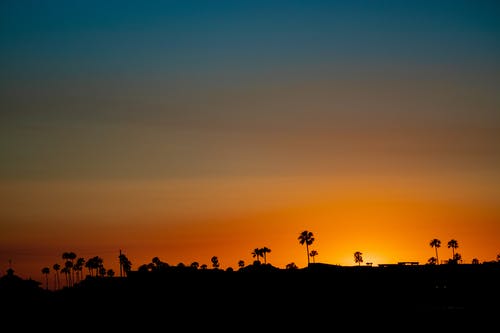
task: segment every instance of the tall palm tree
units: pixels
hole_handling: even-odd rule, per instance
[[[256,258],[256,262],[257,260],[260,264],[260,257],[263,256],[262,249],[258,248],[255,248],[253,252],[251,253],[252,255],[252,257]]]
[[[74,265],[73,269],[76,273],[76,278],[77,282],[82,280],[82,273],[85,262],[85,259],[82,257],[78,257]]]
[[[47,291],[48,289],[48,276],[50,272],[50,271],[49,267],[43,267],[41,271],[45,276],[46,286]]]
[[[305,230],[301,232],[298,238],[299,241],[301,245],[306,244],[306,251],[308,267],[310,265],[309,246],[312,245],[315,239],[313,236],[314,236],[312,232]]]
[[[61,269],[61,273],[64,273],[65,275],[66,283],[66,287],[69,287],[69,277],[68,279],[69,272],[69,268],[65,266],[62,268]]]
[[[315,262],[315,256],[319,255],[317,254],[319,253],[315,250],[312,250],[310,253],[311,258],[312,256],[313,262],[314,264]]]
[[[67,286],[69,287],[73,285],[73,282],[71,274],[73,266],[73,263],[69,260],[65,262],[64,267],[65,269],[66,267],[66,271],[65,273],[67,277]]]
[[[430,243],[430,246],[435,248],[436,257],[435,255],[435,257],[437,264],[439,264],[438,253],[438,249],[441,245],[441,241],[438,239],[432,239]]]
[[[271,249],[267,248],[268,247],[263,247],[262,249],[261,247],[261,252],[263,256],[264,260],[264,264],[267,264],[267,258],[266,254],[271,252]]]
[[[458,248],[458,243],[455,239],[451,239],[447,244],[447,247],[452,249],[452,260],[455,260],[455,249]]]
[[[354,259],[355,263],[357,263],[359,267],[360,265],[363,261],[362,254],[360,251],[356,251],[354,254]]]
[[[130,260],[128,259],[126,255],[121,252],[121,249],[120,252],[119,258],[120,268],[120,277],[122,277],[124,272],[127,277],[128,274],[131,270],[132,264]]]
[[[55,288],[56,290],[60,288],[60,278],[59,271],[61,267],[60,264],[57,263],[53,265],[53,269],[55,272],[55,281],[54,279]]]

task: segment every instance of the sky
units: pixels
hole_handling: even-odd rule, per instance
[[[96,255],[103,257],[105,267],[118,271],[118,250],[123,250],[135,269],[157,257],[171,265],[197,263],[211,265],[210,258],[217,255],[222,268],[236,268],[239,260],[251,265],[254,248],[270,247],[266,262],[282,268],[293,261],[299,268],[307,265],[307,251],[297,238],[304,229],[314,233],[315,262],[354,266],[354,252],[362,251],[364,263],[381,264],[415,260],[423,264],[436,253],[429,241],[440,238],[439,261],[452,257],[446,242],[456,239],[464,263],[495,260],[500,251],[500,4],[496,1],[126,1],[4,1],[0,2],[0,276],[11,265],[18,275],[43,281],[41,268],[63,262],[61,253],[71,251],[86,259]]]

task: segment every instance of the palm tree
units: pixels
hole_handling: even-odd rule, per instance
[[[239,260],[238,263],[239,268],[244,268],[245,264],[244,260]]]
[[[308,266],[310,265],[309,252],[309,246],[313,244],[314,240],[315,240],[313,236],[314,236],[312,232],[305,230],[301,232],[298,238],[299,241],[301,245],[306,244],[306,248],[307,260]]]
[[[313,263],[315,263],[315,256],[319,255],[317,254],[319,253],[315,250],[312,250],[310,253],[310,255],[313,259]]]
[[[447,244],[447,247],[452,249],[452,260],[456,259],[455,258],[455,249],[458,248],[458,243],[455,239],[451,239]]]
[[[69,268],[67,266],[63,266],[65,267],[61,268],[61,273],[64,273],[65,274],[66,282],[66,287],[69,287],[69,280],[68,276],[69,272]]]
[[[362,253],[360,251],[356,251],[354,254],[354,260],[356,264],[357,262],[359,267],[362,262],[363,262]]]
[[[251,253],[254,258],[256,258],[256,259],[260,264],[260,257],[263,256],[262,249],[258,248],[255,248],[253,252]]]
[[[124,276],[123,275],[124,272],[126,276],[127,275],[131,270],[132,263],[131,262],[127,257],[126,255],[121,252],[121,249],[120,251],[119,259],[120,269],[120,277]]]
[[[78,257],[80,258],[77,258],[76,262],[74,265],[73,269],[76,273],[77,282],[82,280],[82,273],[85,262],[85,259],[82,257]]]
[[[46,284],[46,288],[48,291],[48,276],[50,272],[50,271],[49,267],[44,267],[44,269],[43,267],[41,271],[45,276]]]
[[[438,253],[438,249],[441,245],[441,241],[438,239],[432,239],[430,243],[430,246],[435,248],[436,255],[435,259],[436,259],[437,264],[439,264]]]
[[[262,247],[264,248],[260,249],[264,259],[264,264],[268,263],[267,262],[267,260],[266,253],[270,253],[271,251],[272,250],[266,247]]]
[[[59,271],[61,267],[60,264],[57,263],[53,265],[53,269],[55,272],[55,281],[54,279],[55,288],[56,290],[60,288],[60,278]]]
[[[67,285],[68,287],[73,285],[71,273],[72,272],[73,264],[70,260],[66,261],[64,267],[66,268],[66,272],[65,272],[67,279]]]

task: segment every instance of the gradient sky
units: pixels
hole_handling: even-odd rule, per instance
[[[464,262],[494,260],[500,250],[500,2],[496,1],[81,1],[0,1],[0,275],[8,268],[9,258],[18,275],[42,280],[40,268],[62,262],[61,253],[71,251],[86,258],[99,254],[107,267],[118,271],[117,252],[121,248],[136,268],[156,256],[170,264],[210,263],[211,256],[218,256],[222,268],[236,267],[239,259],[251,264],[253,248],[269,247],[268,262],[280,268],[293,261],[301,268],[307,264],[306,251],[296,238],[304,229],[314,232],[318,262],[354,266],[353,252],[361,250],[365,262],[382,263],[425,261],[436,253],[428,244],[433,237],[441,240],[440,260],[452,257],[445,243],[456,238]]]

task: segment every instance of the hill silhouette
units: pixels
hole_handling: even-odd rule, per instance
[[[442,265],[394,265],[385,267],[343,266],[315,263],[301,269],[280,269],[268,264],[250,265],[238,270],[206,269],[169,266],[156,271],[130,271],[126,277],[88,277],[73,286],[54,291],[43,290],[37,282],[21,279],[12,274],[0,278],[0,288],[4,318],[22,317],[48,323],[55,320],[71,322],[75,318],[99,318],[101,327],[155,327],[153,323],[169,325],[184,325],[193,329],[206,329],[215,326],[221,329],[243,327],[261,330],[274,328],[287,329],[330,325],[336,326],[351,321],[358,328],[379,325],[390,327],[397,323],[414,326],[423,325],[461,326],[465,323],[483,325],[500,310],[497,300],[500,295],[500,263],[473,265],[466,264]],[[18,325],[30,323],[22,321]]]

